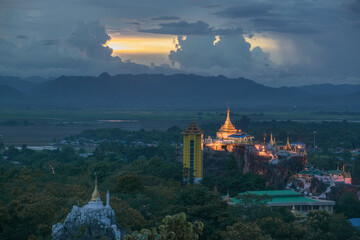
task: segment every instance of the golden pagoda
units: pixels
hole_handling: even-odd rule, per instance
[[[97,175],[95,181],[95,186],[94,190],[92,194],[92,196],[90,201],[94,201],[96,202],[99,197],[100,199],[100,194],[98,190],[97,183]]]
[[[234,146],[239,145],[244,145],[253,144],[253,141],[254,137],[240,130],[241,129],[237,130],[231,122],[230,117],[230,111],[228,106],[227,112],[227,116],[225,122],[216,134],[217,135],[216,139],[212,139],[210,135],[205,141],[205,146],[210,149],[217,151],[227,151],[231,152],[234,150]]]
[[[202,149],[203,149],[202,143],[203,135],[203,131],[198,127],[193,120],[188,127],[182,132],[183,138],[183,161],[184,179],[189,179],[193,177],[195,182],[199,182],[203,177],[203,153]]]
[[[230,111],[228,106],[227,113],[227,117],[224,124],[222,126],[217,133],[217,138],[222,139],[227,138],[231,135],[236,134],[238,131],[231,122],[230,117]],[[241,131],[240,129],[239,131]]]
[[[273,135],[271,131],[270,140],[270,145],[275,145],[275,141],[273,139]]]
[[[286,151],[291,151],[291,148],[289,140],[289,135],[287,138],[287,142],[285,148]]]

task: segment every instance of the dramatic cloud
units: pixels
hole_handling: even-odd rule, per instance
[[[252,3],[244,3],[240,5],[229,7],[224,10],[219,11],[215,13],[217,15],[221,17],[230,18],[241,18],[254,17],[258,17],[275,16],[277,12],[271,11],[274,9],[272,5],[265,3],[259,3],[256,2]]]
[[[0,59],[0,72],[4,75],[19,75],[24,77],[33,75],[48,76],[73,75],[97,75],[102,72],[106,71],[111,74],[128,73],[160,73],[158,72],[173,73],[177,71],[165,65],[160,67],[140,65],[128,61],[124,62],[118,57],[111,57],[113,51],[111,48],[102,46],[111,38],[106,32],[104,27],[97,22],[87,23],[80,21],[71,36],[63,41],[55,40],[39,40],[41,41],[30,40],[20,45],[14,44],[0,37],[0,47],[2,56]]]
[[[161,28],[150,29],[138,30],[141,32],[160,34],[183,35],[183,36],[190,35],[222,35],[229,34],[227,35],[236,34],[242,34],[242,29],[240,28],[227,29],[221,28],[216,29],[209,26],[209,24],[202,21],[200,21],[193,23],[189,23],[185,21],[181,21],[177,22],[159,24]]]
[[[97,59],[111,60],[113,57],[111,56],[112,52],[111,48],[102,46],[109,40],[110,40],[110,36],[106,32],[104,26],[102,26],[97,22],[86,24],[83,22],[79,22],[77,29],[74,31],[68,41],[72,45],[78,48],[81,52],[81,53],[87,57]]]
[[[180,17],[172,16],[158,16],[160,17],[154,17],[150,19],[152,20],[180,20]]]
[[[217,12],[214,14],[220,17],[233,19],[246,20],[252,23],[251,27],[252,31],[268,31],[290,33],[297,33],[304,34],[315,33],[321,30],[315,28],[314,23],[309,24],[307,18],[313,14],[307,14],[313,10],[310,7],[290,1],[288,4],[279,4],[275,2],[270,3],[260,2],[244,2],[240,5],[233,6]],[[303,18],[298,17],[302,14]]]
[[[188,71],[205,74],[204,73],[219,75],[220,74],[232,77],[242,76],[247,77],[258,77],[275,70],[275,66],[269,58],[269,54],[265,53],[258,47],[254,48],[251,52],[250,45],[242,36],[220,36],[220,40],[214,45],[214,37],[206,36],[191,36],[184,39],[178,37],[179,44],[178,49],[170,53],[169,57],[173,64],[178,63],[184,69]]]
[[[171,73],[180,70],[187,73],[220,74],[236,77],[251,77],[260,82],[275,86],[284,85],[296,85],[325,82],[338,83],[360,83],[360,63],[360,0],[234,0],[180,1],[158,0],[140,0],[134,1],[112,0],[103,1],[93,0],[33,0],[2,0],[0,11],[0,75],[18,75],[22,76],[39,75],[46,77],[66,74],[87,75],[108,71],[112,74],[121,73],[145,73],[154,72]],[[124,51],[130,53],[139,47],[130,48],[125,44],[119,44],[117,49],[104,46],[110,35],[114,38],[133,39],[132,43],[147,47],[143,53],[136,51],[137,57],[122,55],[122,59],[113,56],[115,52]],[[155,33],[158,38],[170,40],[170,46],[173,39],[179,36],[179,49],[169,53],[153,53],[148,49],[157,49],[162,42],[153,41]],[[123,60],[130,59],[147,64],[147,66]],[[214,45],[215,36],[220,36],[220,40]],[[156,67],[153,62],[166,65]],[[169,67],[170,62],[175,63]]]

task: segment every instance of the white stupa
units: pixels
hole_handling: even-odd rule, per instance
[[[73,239],[79,231],[81,229],[85,226],[89,229],[84,232],[84,236],[83,236],[78,239],[96,239],[100,237],[106,236],[107,239],[120,240],[121,238],[121,233],[118,229],[116,223],[115,214],[114,210],[110,207],[110,196],[109,191],[107,191],[106,198],[106,203],[105,207],[101,200],[100,195],[97,184],[97,176],[95,182],[95,187],[91,199],[88,204],[82,207],[77,206],[73,206],[72,210],[67,217],[63,223],[60,222],[52,226],[52,239],[54,240]]]

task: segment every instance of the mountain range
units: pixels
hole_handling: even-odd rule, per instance
[[[339,85],[325,84],[296,87],[280,87],[280,88],[265,86],[244,78],[231,79],[223,76],[209,77],[190,74],[165,75],[159,74],[144,74],[136,75],[126,74],[111,76],[106,72],[97,77],[87,76],[64,76],[54,79],[31,78],[25,79],[10,77],[0,76],[0,106],[35,106],[78,107],[118,107],[131,109],[136,108],[191,109],[213,109],[222,108],[229,102],[233,108],[248,109],[252,108],[263,109],[267,108],[286,109],[301,108],[299,109],[355,110],[360,109],[360,85],[349,85],[345,84]]]

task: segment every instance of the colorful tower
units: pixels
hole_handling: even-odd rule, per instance
[[[196,125],[193,120],[188,127],[182,132],[183,138],[183,175],[185,180],[189,180],[193,177],[195,182],[199,182],[203,177],[203,153],[202,149],[203,149],[202,145],[203,133],[201,129]]]

